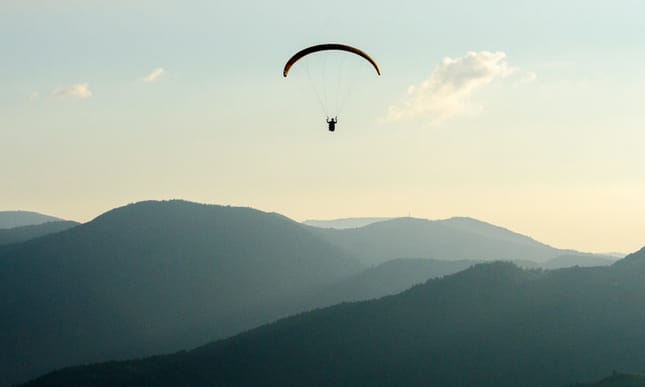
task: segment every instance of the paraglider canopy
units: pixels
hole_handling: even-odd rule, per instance
[[[296,62],[302,58],[310,54],[321,51],[334,50],[346,51],[360,56],[369,62],[375,69],[378,75],[381,75],[378,64],[365,52],[357,48],[344,44],[329,43],[325,44],[321,44],[312,46],[304,49],[298,52],[289,59],[285,65],[282,76],[287,77],[289,71]]]
[[[311,46],[303,49],[294,54],[286,63],[283,70],[283,77],[287,77],[292,66],[304,58],[306,72],[311,86],[315,93],[321,108],[327,117],[328,130],[334,132],[338,123],[337,118],[351,93],[353,84],[361,77],[355,77],[356,73],[345,73],[344,68],[344,62],[346,58],[357,58],[360,65],[360,73],[364,74],[365,67],[363,60],[367,61],[380,77],[380,69],[376,61],[365,52],[357,48],[345,44],[333,43],[325,43]],[[321,71],[310,73],[309,64],[319,62],[315,59],[322,59],[322,68],[313,66]],[[334,63],[328,66],[327,60],[330,56],[342,58],[342,64]],[[340,52],[340,56],[332,55],[309,55],[323,51],[327,52],[332,51]]]

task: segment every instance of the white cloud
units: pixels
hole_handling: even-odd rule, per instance
[[[431,124],[437,124],[455,116],[477,113],[482,109],[469,103],[469,98],[474,91],[483,87],[496,79],[510,75],[516,70],[506,62],[506,54],[502,52],[495,52],[482,51],[478,52],[468,52],[463,58],[445,58],[435,68],[428,78],[419,84],[408,87],[406,100],[402,104],[388,107],[387,120],[399,120],[423,117],[428,118]]]
[[[150,73],[146,76],[143,79],[144,82],[149,83],[155,82],[165,74],[165,69],[160,67],[155,69]]]
[[[40,94],[38,91],[34,91],[29,95],[28,99],[31,101],[33,101],[39,98]]]
[[[93,95],[91,91],[88,86],[88,83],[84,83],[80,84],[75,84],[67,87],[59,88],[55,89],[51,94],[58,97],[67,97],[88,98]]]

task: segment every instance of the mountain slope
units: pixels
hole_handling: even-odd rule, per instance
[[[400,294],[372,301],[344,304],[295,316],[191,351],[138,361],[116,362],[61,370],[34,381],[29,386],[65,385],[69,386],[94,385],[204,386],[208,385],[251,386],[343,385],[440,386],[554,386],[601,378],[613,369],[638,369],[645,361],[645,280],[645,249],[610,267],[565,269],[550,271],[522,270],[509,263],[481,264],[450,276],[430,281]]]
[[[178,201],[165,202],[144,202],[113,210],[86,224],[17,245],[0,256],[0,309],[5,313],[0,323],[0,385],[19,381],[58,367],[74,364],[140,356],[192,347],[210,340],[223,337],[297,311],[295,299],[358,271],[360,267],[356,261],[310,232],[307,228],[282,216],[245,208],[210,206]]]
[[[0,229],[11,228],[31,225],[35,225],[53,221],[61,221],[62,219],[51,216],[29,211],[0,211]]]
[[[415,285],[425,282],[429,279],[456,273],[478,263],[477,261],[462,260],[458,261],[447,261],[419,258],[403,258],[386,262],[339,281],[329,286],[308,301],[308,305],[327,306],[343,302],[362,301],[399,293]]]
[[[42,236],[67,230],[68,229],[79,225],[79,223],[71,221],[51,221],[42,224],[16,227],[5,229],[0,229],[0,245],[23,242],[32,239]]]
[[[554,258],[568,251],[556,249],[527,237],[502,228],[469,218],[457,218],[435,221],[411,218],[400,218],[376,223],[357,229],[338,230],[332,229],[313,229],[324,238],[362,260],[367,264],[377,264],[391,259],[400,258],[418,257],[448,260],[529,260],[541,262]]]

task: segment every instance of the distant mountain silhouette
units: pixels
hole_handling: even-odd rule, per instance
[[[23,226],[5,229],[0,229],[0,245],[23,242],[32,239],[42,236],[63,231],[79,225],[79,223],[71,221],[52,221],[36,225]]]
[[[180,201],[142,202],[113,210],[88,223],[16,245],[0,256],[0,349],[0,385],[19,382],[56,368],[74,364],[135,357],[193,347],[211,340],[224,337],[298,311],[294,305],[304,296],[359,271],[360,263],[313,233],[305,226],[279,215],[243,208],[202,205]]]
[[[456,218],[434,221],[412,218],[400,218],[374,223],[358,229],[337,230],[333,229],[314,229],[327,240],[352,254],[367,264],[378,264],[392,259],[416,257],[446,260],[529,260],[539,262],[544,262],[564,254],[577,253],[573,251],[557,249],[506,229],[470,218]]]
[[[294,316],[190,351],[140,360],[106,363],[60,370],[33,381],[27,386],[81,385],[122,386],[198,386],[215,385],[238,386],[317,386],[340,385],[365,386],[555,386],[602,378],[614,369],[639,369],[645,362],[645,248],[608,267],[562,269],[550,271],[521,269],[508,262],[480,264],[455,274],[426,282],[400,294],[366,302],[347,303]]]
[[[47,222],[58,221],[62,221],[62,219],[51,216],[29,211],[0,211],[0,229],[2,229],[41,224]]]
[[[303,223],[307,225],[322,228],[328,228],[341,229],[356,228],[363,227],[370,224],[391,219],[392,218],[376,217],[363,217],[361,218],[344,218],[329,220],[305,220]]]

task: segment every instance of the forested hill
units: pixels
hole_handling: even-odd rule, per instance
[[[138,357],[189,348],[248,329],[297,311],[295,301],[359,270],[359,263],[313,233],[305,226],[279,215],[245,208],[204,205],[180,201],[142,202],[113,210],[88,223],[16,245],[0,255],[0,306],[3,316],[0,321],[0,385],[24,381],[60,367],[91,362]]]
[[[367,385],[414,386],[550,386],[567,385],[586,380],[598,380],[615,369],[640,369],[645,362],[645,280],[645,249],[610,267],[562,269],[551,271],[521,269],[510,263],[481,264],[453,275],[429,281],[400,294],[372,301],[344,304],[295,316],[188,352],[136,361],[116,362],[61,370],[34,381],[30,386],[68,385],[161,386],[251,385],[290,386]]]
[[[577,383],[567,387],[645,387],[645,373],[623,373],[614,371],[611,376],[606,377],[598,381],[587,383]]]

